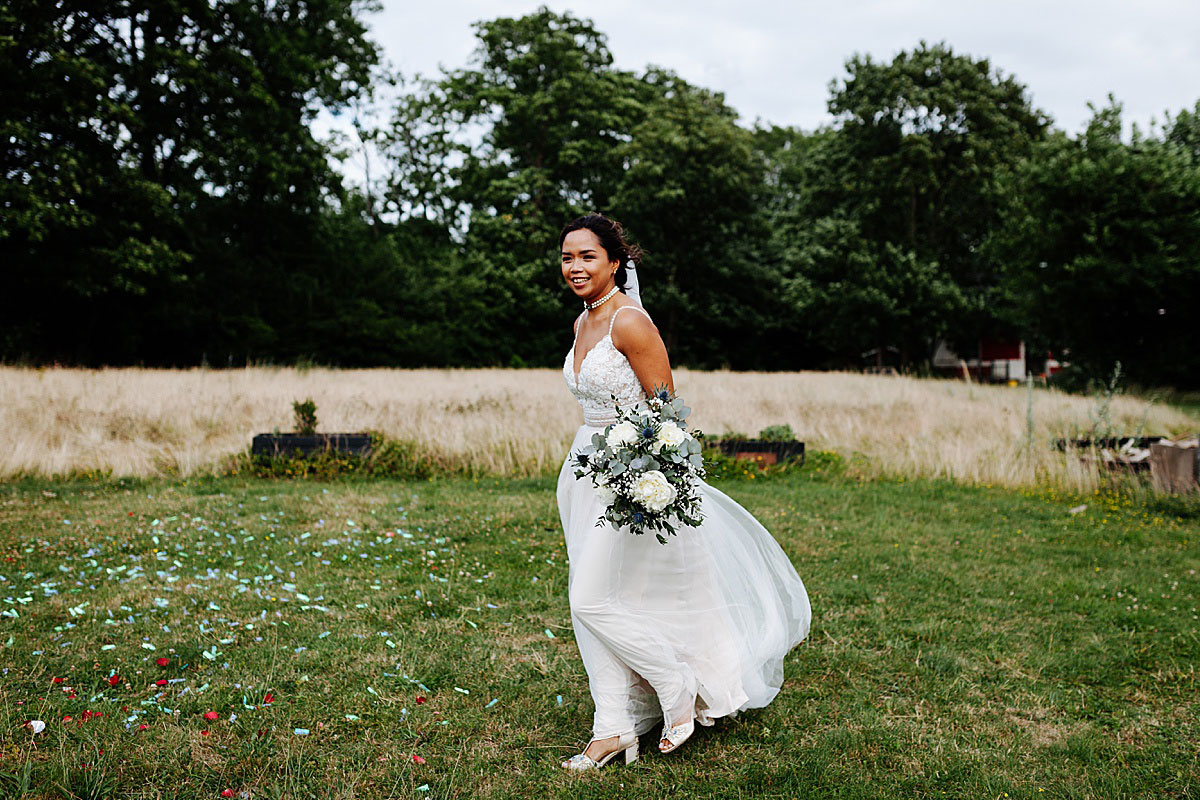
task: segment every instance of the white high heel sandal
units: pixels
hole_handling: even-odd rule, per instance
[[[627,765],[636,761],[638,757],[638,737],[633,731],[619,735],[617,748],[604,756],[598,761],[593,759],[586,755],[586,750],[561,763],[562,768],[577,771],[583,771],[601,768],[619,754],[624,753],[624,761]],[[589,746],[595,739],[589,741]]]
[[[664,726],[662,733],[660,737],[659,748],[660,752],[667,753],[674,751],[694,733],[696,721],[694,717],[686,723],[680,725],[669,727]],[[662,740],[666,740],[670,745],[666,747],[663,747]]]

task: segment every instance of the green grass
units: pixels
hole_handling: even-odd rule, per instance
[[[786,658],[785,688],[771,705],[700,730],[677,754],[658,755],[649,736],[639,762],[586,775],[563,774],[558,762],[586,744],[592,709],[568,617],[565,554],[551,479],[315,482],[231,478],[201,481],[17,483],[0,486],[0,770],[18,784],[27,766],[31,797],[220,797],[352,798],[665,797],[780,798],[1052,798],[1200,797],[1200,696],[1195,672],[1200,659],[1200,516],[1195,503],[1132,500],[1112,493],[1079,498],[922,482],[860,481],[806,470],[762,480],[719,483],[769,528],[792,558],[811,593],[813,634]],[[47,731],[35,736],[22,724],[44,719]]]

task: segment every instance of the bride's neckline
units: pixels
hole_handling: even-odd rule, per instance
[[[611,333],[606,333],[601,339],[591,346],[581,361],[578,370],[574,370],[574,363],[575,345],[577,342],[577,337],[571,348],[570,353],[572,365],[572,369],[576,384],[578,383],[578,379],[587,360],[601,343],[606,339],[611,340]]]
[[[578,385],[578,379],[588,359],[596,349],[600,345],[607,339],[614,350],[619,353],[612,341],[612,330],[613,320],[617,312],[625,308],[637,305],[635,302],[616,307],[609,318],[608,332],[604,335],[591,346],[580,362],[578,371],[574,367],[574,359],[575,349],[578,342],[578,326],[576,331],[569,355],[571,360],[571,367],[575,385]],[[590,315],[590,311],[585,311],[584,320]],[[582,320],[578,325],[582,327]]]

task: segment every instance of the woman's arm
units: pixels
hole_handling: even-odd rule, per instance
[[[613,325],[612,342],[614,347],[625,355],[647,394],[651,394],[655,386],[665,384],[672,393],[674,386],[667,351],[657,328],[647,316],[641,313],[620,314]]]

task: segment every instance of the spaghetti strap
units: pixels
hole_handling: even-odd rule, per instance
[[[627,305],[619,308],[615,311],[610,319],[609,336],[611,336],[613,323],[615,322],[615,317],[623,310],[627,308],[634,308],[647,316],[647,318],[652,320],[647,312],[639,305]]]

